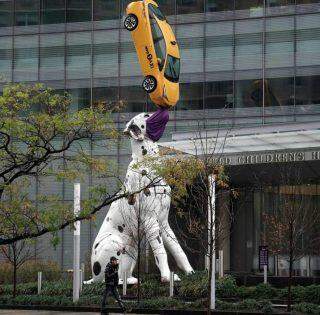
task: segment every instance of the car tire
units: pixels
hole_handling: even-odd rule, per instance
[[[124,26],[128,31],[132,31],[136,29],[138,25],[138,20],[137,16],[133,14],[129,14],[125,19],[124,22]]]
[[[147,76],[143,81],[142,86],[144,90],[148,93],[152,93],[157,87],[157,81],[155,77],[151,76]]]

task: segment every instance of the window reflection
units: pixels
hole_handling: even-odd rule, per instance
[[[255,80],[241,80],[235,81],[235,104],[237,108],[252,107],[262,107],[263,103],[263,88],[262,81],[261,79],[257,79]]]
[[[103,104],[104,108],[108,110],[115,110],[118,105],[118,87],[95,87],[97,88],[93,88],[93,106],[95,106],[99,104]]]
[[[61,34],[46,34],[40,36],[40,80],[64,80],[65,60],[65,36],[62,32]]]
[[[91,97],[91,93],[90,88],[77,88],[73,89],[70,89],[66,91],[71,95],[72,102],[71,100],[71,108],[69,108],[73,111],[81,110],[81,109],[90,107]]]
[[[39,23],[39,16],[38,12],[39,6],[39,0],[16,0],[15,3],[15,25],[19,26],[23,26],[36,25]]]
[[[91,19],[91,6],[92,8],[91,0],[68,0],[67,5],[67,22],[77,22],[90,21]]]
[[[166,16],[170,15],[174,15],[175,13],[175,1],[173,0],[158,0],[157,3],[159,6],[161,10]]]
[[[305,105],[320,104],[320,88],[319,90],[320,82],[320,76],[298,76],[300,77],[296,77],[296,104],[299,105]]]
[[[109,1],[101,0],[94,0],[94,20],[109,20],[118,19],[119,17],[119,0],[107,0]]]
[[[206,12],[210,12],[227,11],[232,11],[234,8],[234,1],[232,0],[227,1],[225,0],[206,0]]]
[[[38,35],[29,35],[27,36],[16,36],[14,40],[14,81],[34,81],[38,80]]]
[[[199,110],[203,109],[203,83],[198,82],[200,83],[184,83],[180,84],[180,99],[178,103],[177,108],[179,110]]]
[[[251,9],[263,7],[263,0],[235,0],[236,2],[236,10]]]
[[[205,85],[205,108],[210,109],[228,108],[232,108],[233,106],[233,82],[231,81],[219,81],[215,82],[207,82]]]
[[[7,27],[12,26],[13,10],[13,1],[0,1],[0,27]]]
[[[0,37],[0,80],[3,81],[7,82],[11,81],[12,58],[12,38],[8,36],[3,36],[5,37]]]
[[[203,0],[177,0],[177,14],[183,14],[198,13],[202,13],[204,10],[204,5]]]
[[[265,107],[272,106],[285,106],[294,105],[294,78],[291,77],[287,78],[271,78],[265,80]]]
[[[41,23],[44,24],[49,24],[64,23],[65,21],[65,0],[54,0],[56,1],[48,0],[41,0]]]
[[[295,4],[295,0],[266,0],[266,7],[275,7],[280,6],[293,5]]]
[[[143,89],[139,86],[124,86],[120,87],[120,103],[121,101],[123,103],[123,107],[122,111],[125,112],[142,112],[144,111],[147,98],[146,94]]]

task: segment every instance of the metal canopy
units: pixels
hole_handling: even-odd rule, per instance
[[[175,141],[160,143],[161,146],[180,151],[188,154],[197,155],[211,154],[222,155],[231,155],[259,153],[266,152],[307,150],[320,148],[320,123],[313,123],[311,124],[300,124],[273,126],[254,128],[245,128],[236,130],[208,131],[204,131],[198,134],[194,133],[176,134],[172,136]]]

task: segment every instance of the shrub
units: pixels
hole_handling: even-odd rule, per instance
[[[277,290],[270,285],[268,284],[258,284],[255,288],[254,292],[253,293],[255,298],[258,299],[265,299],[263,300],[271,299],[277,297]]]
[[[301,303],[293,306],[293,309],[296,311],[306,314],[320,314],[320,306],[315,304],[309,303]]]
[[[46,261],[28,261],[19,268],[17,275],[17,282],[28,283],[37,281],[37,276],[39,271],[42,271],[43,275],[43,280],[48,281],[53,281],[61,279],[62,275],[62,271],[58,264],[54,262]],[[0,268],[0,284],[12,284],[13,272],[12,266],[8,263],[1,263]]]
[[[181,277],[181,281],[178,295],[182,298],[195,300],[196,299],[203,298],[207,297],[208,291],[208,273],[205,271],[196,271],[195,273],[187,275],[182,275]]]
[[[169,285],[167,284],[159,284],[159,281],[157,280],[151,280],[141,283],[140,287],[142,296],[145,298],[160,297],[164,297],[168,295],[169,289]],[[135,287],[135,292],[137,289],[137,287]]]
[[[307,302],[317,304],[319,305],[320,303],[320,285],[312,285],[304,288],[305,290],[304,301]]]
[[[183,303],[177,300],[172,298],[160,297],[161,298],[145,300],[141,301],[140,306],[142,308],[160,309],[169,308],[175,309],[176,308],[181,308],[183,305]]]
[[[237,287],[235,279],[231,276],[230,275],[226,275],[226,276],[222,278],[217,280],[216,285],[216,293],[219,298],[228,298],[236,296],[237,292]]]

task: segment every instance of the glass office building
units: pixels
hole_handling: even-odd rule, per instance
[[[193,131],[200,127],[209,129],[233,126],[259,126],[263,125],[318,122],[320,117],[320,0],[157,0],[177,36],[181,54],[181,99],[171,114],[171,119],[164,138],[168,140],[173,132]],[[0,88],[7,82],[43,82],[57,90],[68,90],[72,96],[74,109],[84,108],[102,100],[110,104],[123,101],[126,109],[114,116],[120,129],[128,118],[138,112],[155,109],[141,87],[142,77],[130,33],[123,28],[123,19],[126,6],[130,1],[118,0],[0,0],[0,69],[1,77]],[[64,268],[72,267],[72,236],[69,230],[61,232],[62,241],[56,251],[48,251],[49,257],[59,261]],[[130,157],[130,150],[127,144],[119,145],[106,153],[91,145],[92,155],[101,155],[118,163],[119,176],[123,174]],[[47,179],[35,189],[59,194],[62,200],[72,200],[72,187],[67,183],[57,183]],[[99,217],[96,223],[84,224],[82,232],[82,259],[89,253],[99,222]],[[88,186],[96,180],[92,174],[88,174]]]

